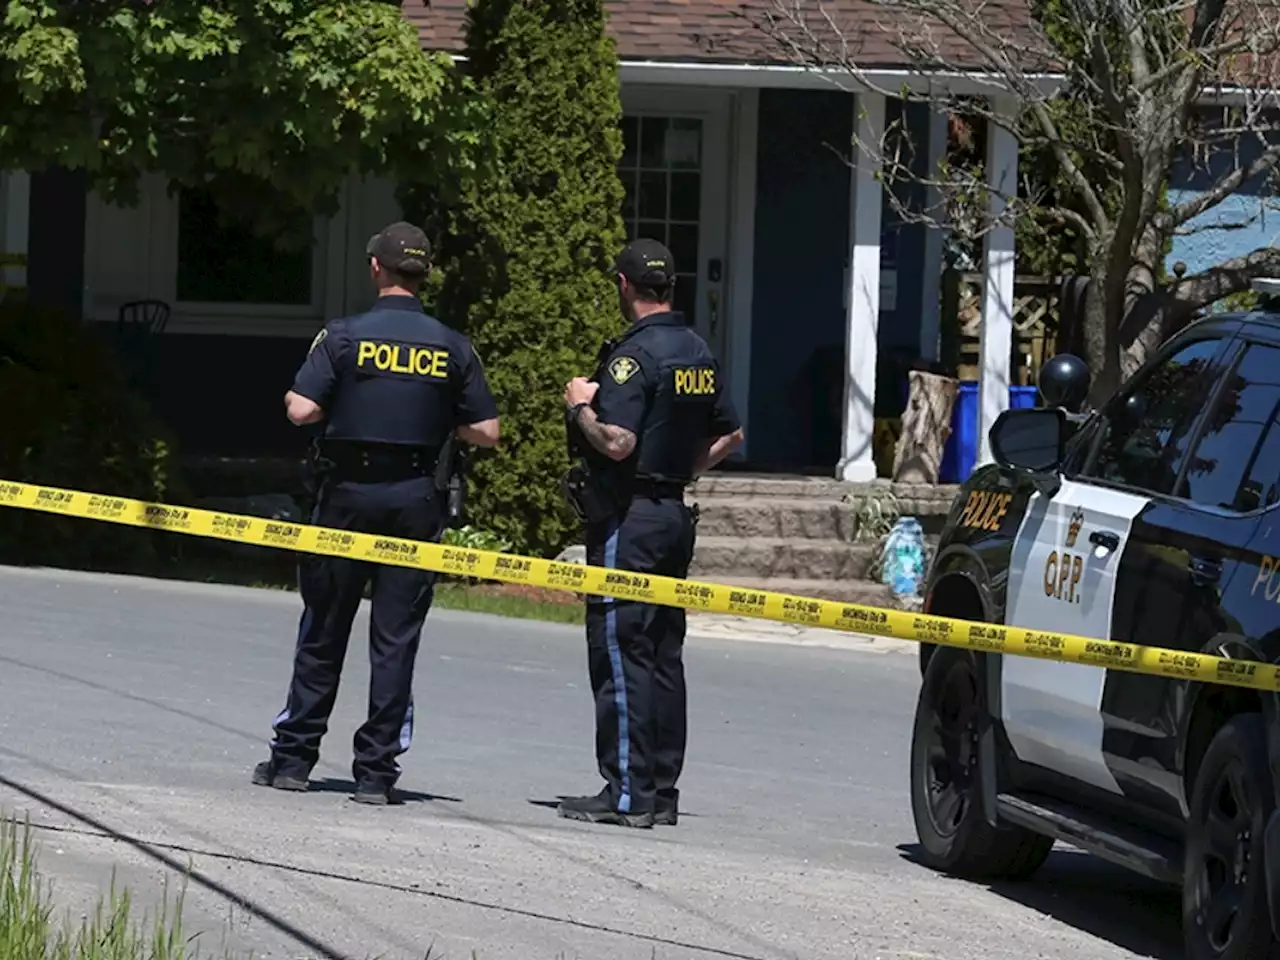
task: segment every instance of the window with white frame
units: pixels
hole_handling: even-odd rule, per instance
[[[316,251],[313,243],[301,248],[280,249],[268,238],[255,235],[247,226],[220,222],[216,201],[208,191],[200,189],[183,189],[177,197],[177,238],[175,292],[178,303],[247,304],[292,307],[312,307],[316,298]]]
[[[701,222],[703,127],[701,119],[667,116],[627,115],[622,118],[624,152],[618,167],[625,190],[623,217],[628,236],[654,239],[668,246],[677,268],[674,308],[682,312],[690,325],[696,321],[699,245]]]

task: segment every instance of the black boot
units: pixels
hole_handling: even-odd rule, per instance
[[[614,807],[606,787],[598,795],[564,798],[558,808],[558,815],[564,818],[596,823],[603,823],[643,829],[653,828],[655,820],[653,812],[620,812]]]
[[[295,792],[305,792],[309,790],[309,782],[307,776],[301,776],[281,773],[273,759],[259,763],[254,769],[252,779],[252,784],[283,790]]]
[[[677,825],[678,819],[678,791],[672,791],[672,796],[666,796],[659,792],[655,799],[654,821],[656,825],[673,826]]]
[[[391,787],[375,781],[367,780],[358,783],[354,792],[351,797],[353,801],[361,804],[383,806],[400,804],[402,800]]]

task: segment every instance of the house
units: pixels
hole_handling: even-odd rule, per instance
[[[725,0],[617,0],[608,4],[619,53],[627,150],[620,169],[628,188],[627,231],[667,241],[680,271],[679,303],[719,355],[748,431],[740,461],[759,470],[824,473],[853,481],[872,480],[874,419],[902,409],[901,363],[938,356],[942,235],[923,226],[895,224],[872,160],[859,152],[845,161],[855,127],[866,140],[901,115],[933,163],[946,145],[946,117],[855,86],[850,75],[825,75],[796,66],[734,13],[742,4]],[[399,215],[391,182],[352,180],[336,217],[316,222],[313,249],[292,258],[258,252],[254,241],[215,230],[199,196],[170,197],[159,178],[150,180],[136,209],[113,208],[85,188],[76,173],[9,174],[0,184],[6,249],[27,246],[31,297],[59,303],[111,329],[122,303],[155,297],[173,307],[164,335],[156,341],[151,390],[188,452],[240,455],[297,452],[302,442],[281,416],[280,398],[315,332],[327,319],[363,308],[370,298],[362,253],[368,235]],[[1014,233],[1001,228],[985,237],[979,434],[985,445],[986,428],[1008,404],[1014,299]],[[467,0],[404,0],[403,9],[430,49],[461,51]],[[873,28],[858,47],[858,62],[884,90],[914,82],[897,51]],[[1004,185],[1017,182],[1017,149],[1012,137],[996,129],[988,139],[991,175]],[[970,72],[944,79],[955,92],[1000,97],[993,78]],[[1014,1],[989,5],[1006,30],[1017,30],[1026,9]],[[852,24],[870,8],[861,0],[835,0],[825,6]],[[67,259],[67,224],[83,224],[83,264]]]

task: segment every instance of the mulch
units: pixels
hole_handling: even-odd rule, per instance
[[[497,597],[513,597],[532,602],[570,606],[578,606],[583,602],[580,596],[571,592],[532,585],[492,583],[474,583],[467,586],[468,593]]]

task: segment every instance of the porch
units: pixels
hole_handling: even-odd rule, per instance
[[[900,115],[933,164],[945,148],[946,117],[870,93],[834,89],[829,78],[775,68],[625,63],[622,68],[625,150],[619,169],[627,188],[627,232],[657,237],[670,245],[680,272],[677,303],[718,354],[747,428],[747,444],[725,469],[828,476],[861,483],[883,475],[907,368],[941,361],[967,336],[979,399],[973,431],[984,443],[987,427],[1007,405],[1018,363],[1013,231],[992,231],[963,304],[945,291],[942,233],[894,222],[872,159],[858,152],[846,162],[853,133],[869,141]],[[294,455],[302,441],[274,412],[308,342],[326,319],[365,308],[369,295],[360,252],[368,235],[400,214],[390,182],[350,181],[337,217],[316,221],[313,247],[280,268],[294,283],[266,290],[255,264],[274,261],[244,237],[217,230],[198,196],[169,197],[159,177],[148,180],[139,206],[125,210],[104,204],[74,173],[6,174],[1,185],[5,253],[27,254],[31,269],[7,268],[6,282],[27,287],[31,300],[67,307],[114,336],[124,304],[153,300],[161,305],[149,339],[146,390],[193,454],[225,456]],[[1016,182],[1016,143],[998,130],[989,140],[990,170],[999,184]],[[83,229],[84,264],[65,270],[68,227]],[[220,397],[217,406],[173,402],[190,395]],[[943,319],[965,313],[964,334]],[[233,370],[236,390],[224,388]]]

